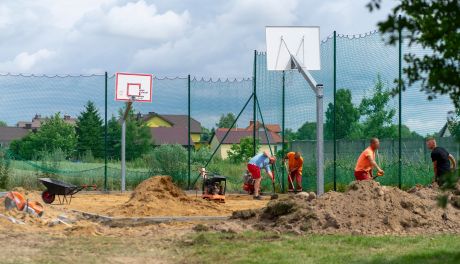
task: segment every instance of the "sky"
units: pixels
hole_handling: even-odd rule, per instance
[[[385,18],[394,4],[393,0],[384,1],[382,9],[371,14],[365,6],[370,0],[330,0],[326,1],[308,0],[168,0],[159,1],[143,0],[2,0],[0,6],[0,72],[47,74],[87,74],[124,71],[153,73],[158,76],[185,76],[189,74],[200,77],[233,77],[240,78],[250,76],[253,50],[265,50],[264,26],[269,25],[313,25],[321,27],[321,38],[324,39],[335,31],[342,34],[358,34],[375,30],[377,22]]]
[[[33,78],[3,76],[8,73],[63,75],[97,74],[121,72],[151,73],[157,77],[185,77],[189,74],[197,79],[247,79],[239,84],[198,82],[203,88],[194,100],[195,114],[206,127],[213,126],[221,114],[231,111],[237,114],[252,86],[247,78],[252,76],[253,68],[254,50],[265,51],[265,25],[320,26],[322,40],[327,40],[335,30],[340,34],[351,36],[376,31],[378,22],[386,18],[395,4],[396,0],[384,0],[381,9],[370,13],[366,7],[368,0],[185,0],[0,0],[0,76],[4,77],[0,81],[0,119],[12,125],[21,120],[30,120],[34,114],[50,115],[56,112],[77,115],[87,100],[95,101],[102,113],[104,104],[103,81],[100,76],[86,80]],[[344,37],[338,39],[338,88],[356,89],[352,99],[357,104],[365,94],[360,92],[372,88],[377,74],[382,75],[387,83],[392,83],[397,74],[397,48],[385,46],[380,36],[372,35],[365,38],[356,38],[351,41]],[[447,111],[454,109],[446,96],[428,105],[425,95],[414,87],[403,96],[403,123],[423,135],[436,132],[445,124]],[[159,82],[153,86],[154,104],[138,106],[142,112],[157,111],[164,113],[186,113],[186,79]],[[293,93],[291,107],[299,110],[297,115],[287,120],[289,127],[297,129],[304,121],[313,121],[314,117],[314,97],[302,80],[296,84],[297,92]],[[327,41],[322,47],[322,59],[327,60],[320,75],[325,86],[326,105],[332,98],[332,70],[331,45]],[[279,103],[278,95],[268,94],[263,111],[270,111],[271,105]],[[115,114],[120,105],[110,99],[109,110]],[[268,121],[279,122],[279,111],[266,117]],[[228,96],[229,88],[234,86],[232,96],[242,99],[221,101]],[[199,98],[203,93],[212,91],[216,94],[214,98],[210,96]],[[393,98],[392,105],[397,108],[397,102]],[[115,87],[111,78],[109,87]],[[420,105],[424,105],[425,111],[420,111]]]

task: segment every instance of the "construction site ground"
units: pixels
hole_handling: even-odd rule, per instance
[[[0,263],[261,263],[460,263],[460,210],[450,204],[445,210],[436,205],[437,189],[418,187],[408,193],[393,187],[386,187],[374,182],[356,182],[351,184],[345,193],[330,192],[318,198],[312,193],[282,195],[276,200],[270,200],[270,195],[265,196],[263,200],[253,200],[252,196],[241,194],[227,194],[225,203],[205,201],[195,193],[186,193],[173,184],[169,176],[155,176],[140,184],[133,192],[121,193],[81,192],[74,196],[70,204],[44,204],[45,214],[40,218],[13,209],[8,211],[0,205]],[[223,217],[218,220],[163,221],[169,217]],[[31,201],[41,201],[40,192],[15,189]],[[143,223],[140,219],[160,218],[163,222]],[[112,219],[127,219],[127,222],[114,223],[105,221],[105,217]],[[103,218],[88,217],[84,213],[99,216]],[[452,199],[456,200],[458,196],[453,194]]]

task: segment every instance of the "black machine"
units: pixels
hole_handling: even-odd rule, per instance
[[[226,176],[215,175],[213,176],[207,176],[203,179],[202,192],[202,197],[203,199],[215,201],[224,203],[225,201],[226,183]]]

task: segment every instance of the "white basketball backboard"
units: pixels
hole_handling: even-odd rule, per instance
[[[291,69],[291,55],[295,56],[297,60],[302,64],[304,69],[309,70],[320,70],[320,31],[319,27],[306,27],[302,26],[292,27],[266,26],[266,33],[267,57],[267,69],[272,70],[279,71]]]
[[[116,94],[115,101],[127,101],[132,100],[138,102],[152,102],[152,74],[144,74],[122,73],[116,73]]]

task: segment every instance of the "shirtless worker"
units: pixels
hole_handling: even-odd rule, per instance
[[[297,184],[296,192],[302,192],[302,175],[303,159],[300,152],[288,152],[285,157],[284,156],[283,162],[287,162],[285,161],[288,160],[288,192],[294,192],[294,180]]]
[[[379,166],[376,162],[375,159],[376,152],[379,148],[379,138],[372,138],[370,141],[370,146],[365,149],[360,155],[357,161],[355,168],[354,175],[357,181],[366,180],[373,180],[372,173],[372,169],[376,168],[378,172],[378,176],[383,176],[384,172]]]
[[[446,177],[451,171],[451,170],[456,168],[456,161],[454,157],[450,154],[442,147],[438,147],[435,139],[431,137],[426,139],[427,148],[431,150],[431,157],[433,164],[434,172],[433,183],[436,182],[438,186],[442,186],[446,181]]]
[[[250,172],[252,177],[255,181],[254,186],[254,199],[260,200],[261,198],[259,194],[260,189],[261,177],[261,169],[264,168],[269,177],[274,181],[274,176],[272,172],[271,173],[270,165],[275,163],[275,157],[271,156],[267,151],[263,151],[265,152],[258,154],[249,160],[247,167],[248,171]]]

